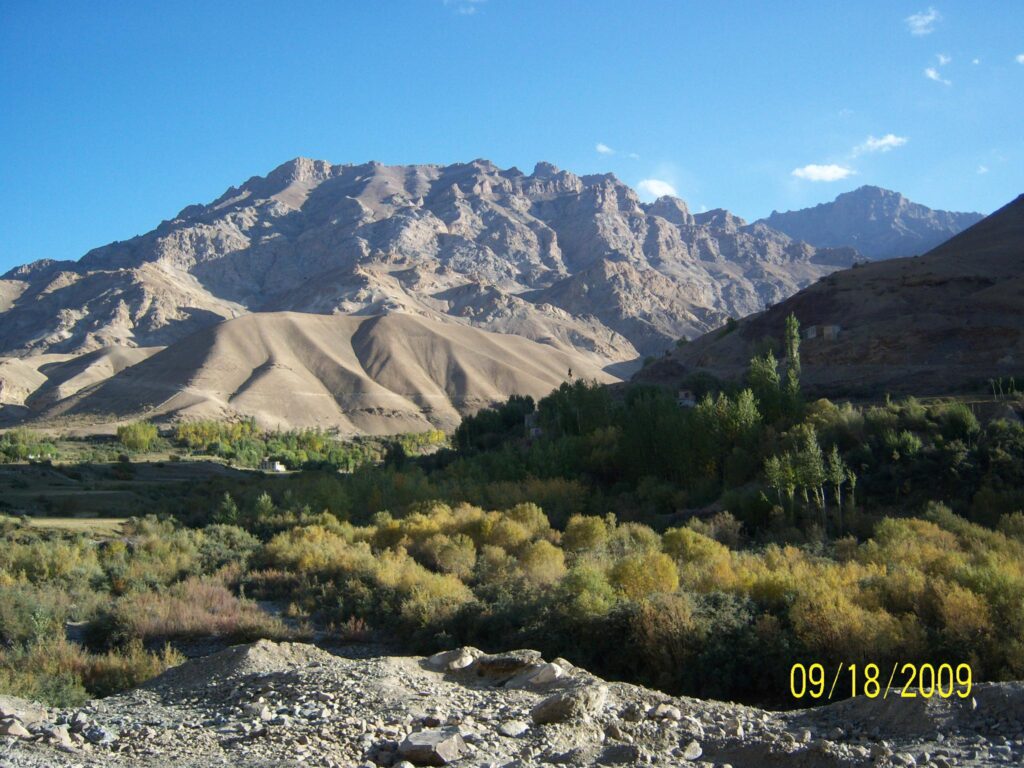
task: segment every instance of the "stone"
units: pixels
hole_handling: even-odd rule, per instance
[[[600,765],[635,765],[641,756],[640,750],[637,746],[630,744],[615,744],[605,748],[597,758],[596,763]]]
[[[682,747],[682,757],[688,761],[695,761],[701,758],[703,751],[699,742],[695,740],[690,740],[686,745]]]
[[[12,736],[19,738],[29,738],[31,735],[30,731],[18,720],[13,718],[8,718],[0,722],[0,735]]]
[[[462,737],[457,731],[449,729],[439,729],[414,732],[408,735],[398,748],[399,756],[417,766],[442,766],[459,759],[466,751],[466,744]]]
[[[637,722],[643,719],[644,715],[644,708],[635,703],[631,703],[621,711],[621,715],[622,719],[629,722]]]
[[[46,709],[31,702],[18,698],[4,695],[0,695],[0,720],[10,718],[16,718],[25,726],[30,728],[47,720],[48,714]]]
[[[98,725],[93,725],[85,730],[83,734],[90,743],[100,745],[107,745],[112,743],[117,740],[117,735],[111,731]]]
[[[529,729],[529,724],[521,720],[511,720],[501,724],[498,729],[499,733],[504,736],[513,738],[521,735]]]
[[[56,743],[60,747],[67,749],[73,748],[75,743],[72,738],[66,725],[54,725],[43,729],[43,733]],[[79,731],[74,734],[80,742],[84,738]]]
[[[604,685],[588,685],[554,694],[542,700],[532,708],[531,716],[535,724],[540,725],[587,719],[601,712],[607,700],[608,688]]]
[[[663,703],[653,708],[650,716],[655,719],[666,719],[676,721],[682,720],[682,712],[678,707]]]
[[[437,653],[427,658],[425,663],[429,668],[445,671],[456,671],[470,666],[480,653],[476,649],[468,647],[464,647],[456,649]]]

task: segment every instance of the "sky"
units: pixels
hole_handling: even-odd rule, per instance
[[[227,189],[299,155],[343,163],[450,163],[483,158],[528,172],[542,159],[579,174],[612,172],[647,198],[676,193],[695,211],[724,207],[749,220],[823,202],[866,183],[894,189],[929,207],[989,213],[1024,191],[1024,3],[922,2],[688,2],[577,0],[379,0],[372,2],[144,2],[0,0],[0,271],[41,258],[76,259],[92,248],[148,231],[189,204],[212,201]]]

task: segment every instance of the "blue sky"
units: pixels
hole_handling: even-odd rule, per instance
[[[482,157],[529,172],[540,159],[583,174],[610,171],[649,194],[674,189],[693,209],[725,207],[748,219],[821,202],[865,183],[893,188],[930,207],[991,212],[1024,190],[1024,3],[788,2],[784,3],[477,0],[202,3],[0,1],[0,270],[39,258],[78,258],[92,247],[145,232],[191,203],[211,201],[227,188],[299,154],[337,162],[448,163]]]

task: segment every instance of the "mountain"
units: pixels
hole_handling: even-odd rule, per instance
[[[19,356],[42,352],[83,352],[109,345],[164,346],[225,318],[263,311],[376,314],[399,311],[525,336],[564,349],[579,349],[605,365],[663,350],[682,335],[694,335],[720,323],[727,315],[743,315],[777,301],[829,271],[853,262],[851,250],[815,249],[759,224],[749,225],[734,217],[694,218],[681,200],[666,197],[647,205],[612,175],[578,176],[541,162],[530,176],[483,160],[448,166],[335,165],[301,157],[229,190],[211,204],[190,206],[149,233],[94,249],[78,262],[43,261],[10,271],[0,282],[0,354]]]
[[[829,395],[876,395],[884,391],[921,394],[944,393],[960,388],[985,388],[989,379],[1014,376],[1024,382],[1024,195],[923,256],[870,263],[828,276],[768,310],[740,321],[733,331],[712,331],[637,374],[639,379],[667,383],[680,382],[696,371],[705,371],[724,378],[739,378],[756,352],[782,339],[785,317],[795,313],[805,332],[812,327],[835,326],[840,330],[836,339],[824,338],[822,333],[801,343],[802,379],[814,393]]]
[[[980,213],[958,213],[931,209],[912,202],[899,193],[873,186],[863,186],[851,192],[840,194],[833,202],[820,204],[811,208],[781,213],[775,211],[761,222],[796,239],[821,247],[853,247],[870,261],[922,254],[983,219]]]
[[[698,335],[732,317],[756,311],[856,259],[853,249],[814,248],[760,223],[751,225],[723,210],[693,216],[682,201],[667,196],[645,205],[633,190],[611,175],[578,176],[542,162],[529,175],[482,160],[457,165],[337,165],[300,157],[228,191],[209,204],[190,206],[149,233],[92,250],[78,261],[40,261],[11,270],[0,278],[0,391],[5,420],[60,414],[120,415],[145,406],[157,414],[204,412],[260,414],[279,426],[285,420],[279,395],[291,386],[324,404],[290,409],[295,421],[363,430],[390,424],[452,423],[455,414],[523,389],[535,394],[562,381],[568,368],[621,375],[634,369],[641,355],[661,353],[681,337]],[[297,337],[324,352],[355,347],[367,319],[400,314],[422,319],[423,345],[451,359],[405,370],[412,380],[391,379],[384,389],[412,399],[399,404],[384,394],[370,406],[390,413],[383,421],[349,416],[343,388],[377,378],[346,359],[329,378],[314,359],[287,351]],[[510,364],[535,359],[544,375],[524,366],[519,377],[493,370],[471,355],[474,345],[507,345]],[[408,327],[398,320],[377,323],[375,333],[404,333]],[[329,325],[335,315],[360,318]],[[425,403],[441,397],[434,412]]]
[[[139,359],[109,375],[95,375],[97,366],[110,366],[110,348],[48,365],[47,381],[23,402],[43,419],[66,417],[103,423],[113,414],[119,417],[230,419],[250,415],[269,428],[311,427],[336,428],[347,434],[387,434],[422,431],[435,427],[453,430],[463,415],[519,392],[539,399],[572,375],[607,381],[614,380],[582,356],[522,338],[410,315],[354,316],[277,312],[249,314],[214,325],[164,349],[147,348],[131,350]],[[31,357],[15,361],[25,366],[36,358]]]

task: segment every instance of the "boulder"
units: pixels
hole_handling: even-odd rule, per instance
[[[701,745],[696,740],[692,740],[682,747],[682,757],[688,761],[695,761],[701,758],[703,751]]]
[[[497,730],[502,735],[508,737],[516,737],[521,735],[529,729],[529,724],[521,720],[513,720],[502,723]]]
[[[0,719],[16,718],[28,728],[48,720],[48,714],[45,708],[32,702],[15,697],[0,695]]]
[[[453,671],[465,668],[472,664],[476,658],[480,656],[481,652],[474,648],[468,647],[464,647],[437,653],[427,658],[425,663],[429,668],[444,671]]]
[[[0,721],[0,735],[12,736],[19,738],[29,738],[31,735],[29,731],[19,720],[13,718],[10,718]]]
[[[506,688],[540,688],[567,677],[567,672],[557,663],[551,662],[541,664],[527,668],[505,683]]]
[[[419,766],[442,766],[459,759],[464,753],[466,749],[466,745],[461,735],[455,729],[436,729],[416,732],[412,733],[399,745],[398,754],[401,758]]]
[[[530,712],[534,722],[539,725],[544,724],[561,723],[574,720],[585,720],[598,714],[602,711],[607,700],[608,688],[604,685],[587,685],[553,694],[537,703]]]

